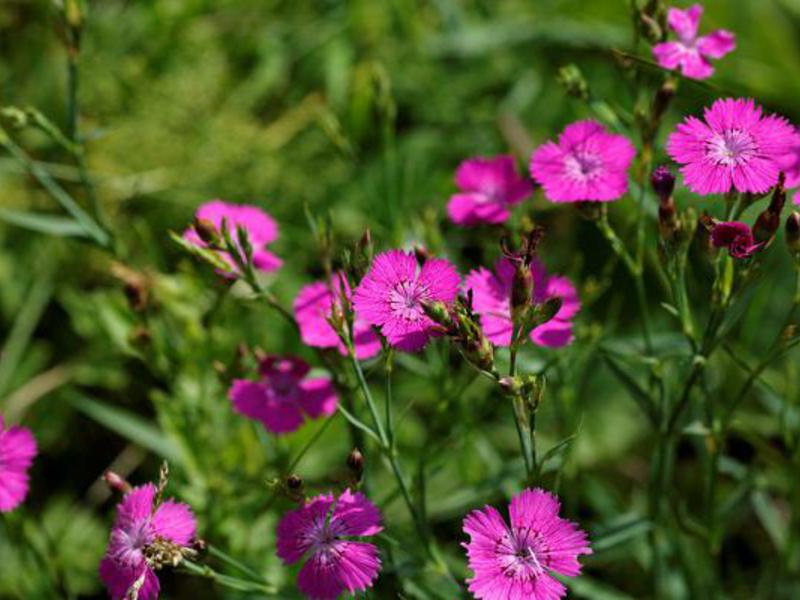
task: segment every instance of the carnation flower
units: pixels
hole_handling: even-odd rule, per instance
[[[469,273],[465,281],[465,288],[473,292],[473,311],[480,316],[481,325],[487,338],[493,343],[500,346],[510,346],[513,327],[511,313],[511,297],[515,268],[510,260],[503,258],[496,263],[494,272],[482,267]],[[575,287],[568,278],[561,276],[549,275],[541,263],[534,261],[531,265],[534,286],[531,301],[538,305],[555,296],[563,301],[556,315],[550,320],[534,328],[529,338],[538,346],[559,347],[569,344],[573,340],[572,319],[580,308],[580,302]]]
[[[532,191],[531,182],[519,176],[516,171],[513,157],[508,154],[491,158],[478,157],[465,160],[459,166],[456,172],[455,181],[461,192],[450,197],[447,209],[449,217],[455,224],[468,226],[482,223],[497,224],[505,222],[511,216],[508,207],[520,202],[530,195]]]
[[[368,589],[373,585],[381,566],[377,547],[371,543],[355,541],[350,538],[373,536],[382,530],[379,509],[360,492],[352,493],[347,489],[336,500],[331,493],[319,495],[307,501],[299,508],[291,511],[284,515],[277,527],[277,554],[286,565],[297,563],[305,556],[307,560],[298,574],[298,587],[303,594],[316,600],[333,600],[346,591],[352,594]]]
[[[294,300],[295,318],[298,324],[302,341],[309,346],[321,348],[337,348],[342,355],[347,355],[347,349],[328,320],[334,311],[342,313],[342,293],[349,303],[352,294],[346,277],[339,272],[329,284],[319,281],[303,286]],[[370,325],[361,319],[355,319],[353,326],[353,341],[357,358],[366,359],[375,356],[381,349],[380,341]]]
[[[699,22],[704,9],[701,5],[696,4],[685,10],[670,8],[668,12],[668,26],[678,35],[678,40],[660,43],[653,47],[653,53],[660,66],[667,69],[679,69],[685,77],[699,80],[709,78],[715,71],[708,59],[719,59],[735,49],[736,44],[734,34],[725,30],[717,30],[708,35],[697,37]]]
[[[158,597],[160,585],[155,570],[166,564],[175,564],[182,558],[183,552],[193,541],[196,531],[196,520],[190,508],[185,504],[167,500],[154,507],[156,488],[152,483],[134,488],[124,496],[117,508],[117,515],[112,529],[106,554],[100,564],[100,576],[113,600],[124,600],[131,588],[138,589],[138,600],[153,600]]]
[[[800,186],[800,133],[795,129],[795,136],[786,153],[779,158],[779,165],[780,169],[785,175],[785,188],[790,189]],[[798,197],[795,197],[795,203],[798,203]]]
[[[470,591],[480,600],[506,600],[510,599],[555,600],[566,595],[566,588],[552,573],[570,577],[577,576],[582,569],[577,556],[592,553],[586,534],[573,523],[559,517],[560,503],[556,496],[541,489],[525,489],[510,501],[510,528],[498,511],[492,505],[473,511],[464,520],[463,529],[470,537],[470,542],[463,544],[467,551],[469,566],[475,575],[468,582]]]
[[[439,301],[450,304],[457,295],[460,278],[454,266],[445,259],[427,259],[420,269],[414,253],[391,250],[376,256],[369,271],[365,276],[354,293],[353,302],[357,318],[379,327],[389,343],[401,350],[411,352],[422,348],[433,333],[436,326],[426,315],[422,303]]]
[[[228,393],[235,411],[249,418],[260,421],[266,429],[276,434],[288,433],[296,430],[304,423],[304,416],[315,418],[334,414],[339,399],[329,378],[306,378],[310,370],[309,365],[299,358],[270,356],[262,360],[259,368],[261,379],[257,381],[235,379]]]
[[[680,164],[685,183],[690,190],[700,195],[723,194],[732,190],[758,194],[767,192],[777,182],[783,159],[798,139],[794,127],[785,119],[776,115],[762,116],[762,109],[750,99],[727,99],[716,100],[710,108],[705,108],[705,122],[691,116],[686,118],[669,137],[667,148],[669,155]]]
[[[750,257],[764,245],[760,243],[756,243],[752,230],[746,223],[740,222],[718,222],[714,224],[711,233],[711,239],[714,246],[718,248],[723,247],[727,248],[731,257],[738,259]]]
[[[278,225],[271,216],[261,209],[255,206],[229,203],[222,200],[212,200],[201,205],[196,211],[195,216],[196,221],[207,222],[219,231],[225,221],[232,240],[238,244],[237,226],[243,228],[247,233],[248,239],[253,248],[253,264],[256,269],[265,272],[276,271],[282,264],[282,260],[266,249],[267,245],[278,238]],[[206,242],[202,239],[194,227],[190,227],[183,234],[184,239],[200,247],[207,247]],[[232,257],[225,252],[220,252],[220,256],[236,271],[236,264]]]
[[[37,446],[35,438],[29,429],[18,426],[6,427],[4,419],[0,415],[0,513],[9,512],[21,504],[27,495],[29,488],[29,477],[28,472],[37,453]]]
[[[530,164],[530,172],[535,181],[542,185],[547,199],[553,202],[608,201],[616,200],[626,193],[628,188],[627,172],[636,152],[630,140],[624,136],[607,132],[601,124],[591,119],[569,124],[561,134],[557,144],[550,140],[534,151]]]

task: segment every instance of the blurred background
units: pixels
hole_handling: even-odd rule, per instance
[[[314,424],[278,441],[233,415],[225,395],[240,343],[314,359],[284,322],[263,304],[221,298],[221,284],[208,269],[183,255],[167,234],[184,230],[198,205],[212,197],[260,205],[280,222],[280,238],[271,248],[286,261],[270,287],[288,307],[300,286],[323,273],[307,217],[330,218],[340,248],[354,243],[369,226],[378,249],[419,243],[458,262],[463,272],[497,257],[497,231],[459,230],[446,222],[444,210],[457,164],[468,156],[512,152],[524,171],[531,150],[577,118],[595,117],[628,128],[637,94],[629,62],[611,52],[615,47],[650,61],[649,47],[634,42],[630,4],[619,0],[354,0],[343,2],[319,0],[89,0],[78,57],[77,120],[88,172],[114,245],[101,250],[64,225],[61,208],[7,152],[0,156],[0,413],[33,429],[40,446],[28,502],[9,517],[0,540],[0,598],[103,597],[96,571],[116,502],[97,478],[111,466],[138,484],[156,477],[161,459],[170,459],[173,494],[192,504],[200,519],[200,534],[256,568],[278,586],[291,585],[292,575],[274,557],[274,526],[287,502],[265,511],[269,482],[315,431]],[[598,356],[600,341],[635,357],[640,333],[629,279],[594,228],[569,207],[552,207],[538,194],[514,219],[534,218],[548,228],[541,255],[552,270],[570,275],[582,293],[576,344],[559,352],[532,350],[523,357],[528,369],[548,368],[550,383],[539,430],[544,449],[577,434],[569,449],[555,457],[545,483],[562,494],[566,511],[601,541],[572,589],[577,598],[648,597],[645,508],[651,431],[624,387]],[[409,469],[428,469],[428,516],[457,575],[464,577],[460,524],[463,513],[488,502],[502,503],[518,486],[521,471],[510,409],[438,342],[423,355],[402,357],[396,392],[403,414],[401,448]],[[672,598],[692,597],[712,573],[721,579],[730,598],[797,597],[797,572],[783,562],[791,481],[779,439],[784,427],[797,427],[798,369],[789,359],[768,369],[746,405],[752,428],[731,442],[723,490],[731,503],[731,520],[716,572],[702,545],[676,541],[664,586]],[[660,138],[679,120],[724,95],[748,96],[800,123],[800,4],[797,0],[708,0],[701,32],[723,27],[737,33],[738,49],[718,63],[710,85],[683,82]],[[62,129],[68,124],[67,36],[61,4],[42,0],[0,0],[0,105],[35,108]],[[770,253],[768,290],[755,298],[735,333],[739,357],[756,358],[777,331],[792,292],[790,260],[779,239]],[[49,136],[4,114],[0,121],[19,146],[83,205],[89,206],[79,163]],[[350,449],[346,425],[337,421],[298,469],[319,487],[336,478]],[[679,447],[677,483],[689,510],[700,501],[699,437]],[[667,296],[654,276],[647,283],[662,351],[683,351],[676,323],[658,304]],[[165,597],[228,597],[230,593],[187,576],[164,575]],[[404,506],[380,490],[394,488],[384,469],[376,464],[373,487],[388,522],[409,528]],[[593,103],[568,97],[557,78],[560,67],[576,63],[589,83]],[[723,360],[709,386],[722,396],[738,388],[745,375]],[[701,315],[707,298],[707,265],[696,255],[692,293]],[[624,238],[630,238],[636,204],[628,198],[613,206],[613,217]],[[436,586],[434,574],[421,573],[406,597],[424,597]],[[400,597],[389,576],[375,597]],[[656,86],[662,76],[656,68],[633,61]],[[713,208],[680,190],[678,204]],[[31,224],[22,215],[34,212],[54,217]]]

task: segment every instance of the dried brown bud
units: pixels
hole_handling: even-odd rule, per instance
[[[219,236],[220,236],[219,232],[211,221],[204,219],[196,218],[194,222],[193,226],[198,236],[203,241],[208,244],[218,244],[220,240]]]

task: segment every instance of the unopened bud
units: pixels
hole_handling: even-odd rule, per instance
[[[661,86],[656,93],[653,104],[653,111],[652,118],[657,123],[660,121],[670,104],[676,93],[676,81],[670,77]]]
[[[132,487],[123,477],[114,472],[109,470],[104,473],[103,478],[106,484],[113,490],[125,494],[131,491]]]
[[[206,219],[196,218],[193,225],[194,229],[201,240],[208,244],[214,244],[219,242],[219,232],[212,222]]]
[[[530,309],[533,293],[533,276],[529,265],[524,261],[518,261],[512,283],[511,300],[512,320],[516,323]]]
[[[756,242],[764,244],[766,246],[771,244],[780,225],[780,216],[786,201],[786,193],[784,185],[785,179],[784,173],[781,173],[777,184],[775,188],[769,205],[758,217],[753,227],[753,235]]]
[[[785,226],[785,236],[787,247],[792,254],[796,255],[800,254],[800,212],[794,211],[787,218]]]
[[[287,489],[291,491],[297,491],[303,488],[303,479],[299,476],[295,474],[292,474],[287,477],[286,482]]]
[[[477,338],[470,340],[465,340],[462,346],[462,350],[466,359],[477,368],[483,371],[492,371],[494,368],[494,350],[492,345],[482,333]]]
[[[671,241],[675,236],[678,230],[678,223],[675,203],[670,195],[667,199],[659,204],[658,213],[658,219],[659,231],[662,238],[667,241]]]
[[[129,282],[124,287],[124,291],[131,309],[136,312],[142,312],[147,307],[149,294],[146,285],[139,283]]]
[[[671,197],[674,190],[676,180],[674,175],[668,167],[663,165],[656,168],[651,175],[651,184],[653,189],[662,203]]]
[[[568,64],[559,69],[557,77],[558,82],[562,85],[568,95],[583,100],[589,99],[589,87],[580,69],[574,64]]]
[[[517,377],[506,376],[501,378],[498,382],[499,386],[504,393],[508,395],[514,395],[518,393],[522,388],[522,384],[521,380]]]
[[[424,245],[420,244],[415,244],[413,251],[417,261],[420,266],[424,265],[430,258],[430,254],[428,250]]]
[[[449,327],[451,324],[451,317],[447,307],[443,302],[439,301],[433,302],[423,302],[422,307],[426,315],[434,322],[445,327]]]
[[[363,474],[365,461],[363,455],[358,448],[354,448],[348,456],[346,462],[348,467],[354,476],[357,482],[360,480]]]

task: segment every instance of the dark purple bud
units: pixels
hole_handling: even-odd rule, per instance
[[[348,467],[354,475],[356,480],[360,480],[363,474],[365,461],[363,455],[358,448],[354,448],[348,456],[346,461]]]
[[[789,214],[786,221],[785,228],[786,241],[787,247],[792,254],[796,254],[800,253],[800,213],[795,211]]]
[[[651,184],[653,189],[660,199],[661,203],[665,203],[671,196],[674,190],[675,184],[675,176],[668,167],[663,165],[656,168],[651,175]]]

